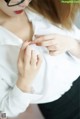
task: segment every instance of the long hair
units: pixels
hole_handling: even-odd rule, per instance
[[[30,4],[30,8],[34,9],[34,10],[42,15],[49,20],[54,24],[55,23],[56,25],[60,24],[64,27],[68,29],[71,29],[72,25],[72,21],[74,20],[76,13],[80,7],[80,4],[74,3],[73,4],[67,3],[62,3],[61,0],[32,0],[32,2]]]

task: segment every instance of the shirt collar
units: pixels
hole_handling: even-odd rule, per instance
[[[21,46],[21,45],[23,41],[18,37],[14,34],[5,28],[1,26],[0,27],[0,45],[12,45]]]

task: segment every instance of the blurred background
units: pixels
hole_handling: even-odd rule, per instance
[[[80,27],[80,11],[79,11],[76,16],[75,23],[79,29]]]

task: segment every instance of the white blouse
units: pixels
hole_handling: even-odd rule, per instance
[[[23,92],[15,85],[18,78],[18,74],[17,63],[19,51],[22,44],[23,43],[22,40],[5,28],[1,26],[0,27],[0,111],[6,112],[7,116],[12,117],[16,116],[22,112],[24,112],[29,105],[30,104],[38,104],[42,103],[49,102],[59,99],[63,94],[71,88],[73,81],[74,81],[79,77],[80,73],[80,59],[79,59],[68,53],[67,52],[56,56],[50,56],[48,53],[46,48],[39,46],[32,45],[34,46],[32,46],[37,52],[42,54],[43,58],[43,61],[39,71],[32,85],[33,92],[31,93],[25,93]],[[72,31],[68,31],[62,28],[59,28],[53,25],[47,20],[43,17],[39,15],[28,10],[26,10],[26,13],[30,21],[32,22],[34,31],[33,40],[35,40],[35,35],[42,35],[46,34],[57,33],[73,37],[76,39],[80,39],[80,31],[77,27],[73,26],[73,30]]]

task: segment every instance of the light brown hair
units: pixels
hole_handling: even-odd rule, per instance
[[[72,23],[73,19],[74,21],[75,15],[77,11],[80,7],[80,4],[78,4],[72,3],[74,4],[66,3],[62,3],[61,0],[32,0],[31,4],[30,5],[31,9],[32,8],[42,15],[53,23],[58,24],[60,24],[64,27],[68,29],[71,29]]]

